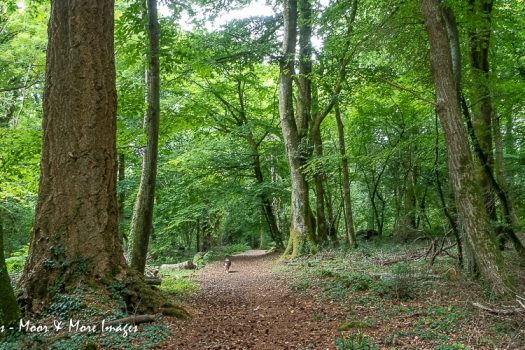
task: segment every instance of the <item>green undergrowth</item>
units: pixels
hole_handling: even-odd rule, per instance
[[[198,290],[198,286],[192,277],[195,273],[194,271],[190,270],[161,270],[159,273],[162,280],[160,287],[160,289],[174,296],[179,297],[190,295],[196,293]]]
[[[176,297],[181,297],[193,294],[198,291],[198,286],[192,277],[196,273],[192,270],[160,270],[159,273],[162,280],[160,289]],[[247,244],[241,243],[239,244],[232,244],[219,247],[215,247],[204,253],[198,252],[193,258],[193,262],[197,268],[202,268],[214,261],[224,260],[224,258],[252,249]]]
[[[458,349],[493,348],[499,344],[525,344],[525,335],[520,329],[520,322],[488,317],[480,318],[480,311],[472,307],[472,300],[482,299],[483,289],[476,283],[458,272],[455,260],[446,256],[438,257],[432,267],[424,256],[428,246],[426,242],[410,245],[378,240],[363,243],[355,250],[342,249],[323,250],[316,255],[304,256],[288,261],[276,270],[291,283],[292,290],[325,305],[336,305],[346,313],[346,320],[341,322],[339,329],[341,335],[335,341],[338,349],[355,349],[404,348],[410,344],[407,348]]]
[[[128,350],[153,349],[161,342],[168,338],[170,334],[168,327],[161,323],[160,313],[154,322],[135,326],[130,322],[126,322],[108,326],[108,322],[130,317],[134,313],[125,310],[126,304],[122,294],[124,287],[116,282],[107,286],[106,292],[88,287],[79,287],[66,293],[56,295],[51,301],[47,308],[37,315],[30,316],[26,315],[20,322],[14,330],[5,330],[0,339],[0,350],[36,349],[59,350],[123,349]]]

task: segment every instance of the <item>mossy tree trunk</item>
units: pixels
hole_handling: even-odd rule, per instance
[[[303,142],[304,138],[300,134],[300,122],[296,122],[294,107],[293,87],[295,56],[297,40],[297,0],[285,0],[284,5],[284,25],[283,54],[280,62],[279,105],[280,117],[285,146],[289,164],[291,177],[291,218],[289,242],[284,254],[285,257],[301,255],[310,246],[315,247],[316,243],[312,228],[309,200],[308,184],[302,171],[305,151]]]
[[[145,123],[147,143],[143,159],[143,165],[138,195],[135,203],[131,226],[131,242],[130,246],[131,250],[131,257],[130,266],[142,275],[145,270],[149,241],[153,228],[153,215],[157,167],[159,126],[160,118],[160,74],[159,51],[159,26],[157,14],[157,7],[156,0],[147,0],[148,26],[149,49],[148,54],[149,61],[147,85],[148,85],[148,94],[147,98],[148,106]]]
[[[509,273],[505,267],[502,255],[490,230],[487,213],[484,206],[483,195],[475,177],[476,172],[469,145],[465,126],[461,119],[460,105],[457,82],[454,75],[451,51],[445,21],[442,10],[443,4],[438,0],[421,0],[421,7],[430,44],[430,57],[436,92],[436,110],[444,131],[448,154],[449,176],[458,210],[460,227],[463,232],[481,274],[496,295],[510,292],[511,281]]]
[[[49,24],[43,114],[43,141],[39,190],[28,258],[20,283],[22,294],[20,298],[28,311],[41,311],[55,294],[68,292],[79,284],[101,286],[100,281],[126,278],[126,268],[121,237],[118,231],[118,214],[116,189],[116,106],[115,73],[113,28],[114,24],[114,4],[112,0],[104,1],[79,0],[75,1],[52,1]]]

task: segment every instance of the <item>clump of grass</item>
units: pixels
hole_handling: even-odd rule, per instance
[[[338,350],[379,350],[379,345],[375,344],[372,338],[365,336],[360,333],[356,333],[347,337],[339,338],[335,339],[335,344]]]
[[[179,296],[190,295],[198,291],[198,286],[195,281],[187,277],[192,276],[193,272],[185,270],[178,271],[161,272],[162,276],[162,281],[160,287],[160,289],[170,294]]]

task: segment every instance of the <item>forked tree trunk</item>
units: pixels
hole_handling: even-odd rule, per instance
[[[421,0],[421,7],[430,44],[431,63],[436,92],[436,109],[444,131],[448,154],[449,176],[458,210],[460,227],[463,231],[476,263],[482,276],[496,294],[508,293],[511,284],[508,272],[505,268],[502,255],[497,246],[494,235],[490,232],[487,213],[484,207],[483,196],[475,178],[475,169],[469,146],[465,127],[462,123],[456,83],[454,77],[452,60],[445,22],[439,0]]]
[[[160,102],[159,26],[157,15],[157,7],[156,0],[147,0],[148,24],[149,50],[148,89],[148,108],[145,125],[146,130],[147,144],[143,159],[143,166],[139,190],[135,204],[131,226],[131,259],[130,266],[139,273],[143,274],[145,269],[149,240],[152,233],[153,225],[153,217],[156,177],[157,169]]]
[[[346,153],[345,137],[344,132],[344,125],[342,121],[341,114],[338,104],[335,105],[335,115],[337,124],[339,144],[339,150],[341,157],[342,183],[343,200],[345,224],[346,238],[350,246],[357,247],[357,242],[354,228],[352,206],[350,185],[351,181],[350,180],[348,160]]]
[[[313,148],[313,154],[318,157],[322,156],[322,142],[320,126],[322,120],[315,116],[316,120],[312,120],[312,106],[313,108],[312,93],[312,15],[311,0],[298,0],[298,23],[299,45],[299,57],[298,61],[299,73],[297,78],[298,86],[297,118],[300,138],[304,148],[310,148],[302,151],[306,153],[304,158],[309,158],[311,154],[311,146]],[[316,238],[318,243],[323,243],[327,241],[328,235],[328,225],[325,213],[325,204],[324,193],[323,174],[316,170],[314,177],[314,181],[316,200]]]
[[[39,191],[29,253],[21,281],[22,299],[28,311],[40,311],[54,295],[68,292],[79,284],[97,286],[104,279],[115,280],[125,276],[126,268],[121,239],[118,230],[118,214],[116,190],[116,114],[115,69],[113,42],[114,4],[112,0],[102,1],[79,0],[75,1],[52,1],[49,23],[46,72],[43,113],[43,140]]]
[[[301,140],[295,118],[293,103],[293,82],[296,39],[297,33],[297,0],[284,0],[284,24],[283,55],[280,62],[279,107],[281,126],[291,174],[291,192],[292,210],[289,241],[284,256],[297,256],[308,248],[308,241],[311,246],[315,245],[311,224],[308,191],[308,184],[301,169],[304,157],[301,147]]]

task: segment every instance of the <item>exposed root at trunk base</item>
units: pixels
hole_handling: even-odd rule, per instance
[[[170,302],[170,297],[166,295],[161,291],[148,285],[141,276],[129,270],[129,277],[127,286],[122,292],[122,296],[126,303],[127,311],[131,313],[161,313],[167,316],[173,316],[179,318],[185,318],[189,316],[189,313],[183,308]]]
[[[301,234],[297,229],[291,228],[290,231],[290,235],[287,246],[285,250],[280,259],[281,260],[288,260],[293,259],[299,256],[317,252],[317,247],[315,243],[311,238]]]

